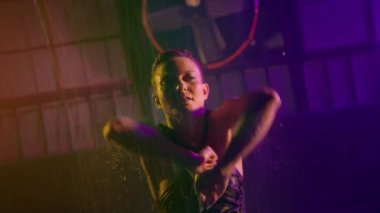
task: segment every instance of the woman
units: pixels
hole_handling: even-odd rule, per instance
[[[137,122],[125,117],[109,122],[106,126],[104,133],[107,139],[115,141],[130,150],[135,151],[147,156],[155,156],[161,159],[166,159],[166,165],[160,165],[160,172],[149,172],[149,176],[153,176],[154,181],[149,177],[152,194],[162,212],[244,212],[244,208],[242,184],[242,158],[248,155],[258,144],[266,134],[281,103],[279,97],[276,92],[270,89],[265,89],[231,100],[224,101],[219,107],[211,111],[205,110],[205,102],[209,94],[209,86],[204,82],[201,67],[189,52],[184,50],[170,50],[157,56],[152,67],[153,98],[157,107],[162,110],[165,116],[165,124],[161,124],[156,128]]]

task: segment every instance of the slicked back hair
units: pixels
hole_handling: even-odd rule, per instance
[[[202,67],[198,60],[194,58],[194,57],[191,51],[179,49],[171,49],[159,54],[155,57],[152,67],[151,74],[151,83],[153,87],[154,92],[156,87],[156,81],[155,83],[154,78],[155,76],[157,71],[157,67],[162,64],[164,64],[168,62],[173,60],[173,58],[178,57],[183,57],[187,58],[191,60],[198,66],[200,71],[202,72]],[[202,76],[202,82],[203,80],[203,74]]]

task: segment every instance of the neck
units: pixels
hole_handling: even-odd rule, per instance
[[[204,128],[205,116],[205,110],[203,109],[195,112],[189,112],[185,114],[178,116],[179,119],[175,119],[171,120],[167,119],[167,123],[168,127],[172,129],[174,134],[177,139],[177,142],[188,147],[192,147],[198,149],[200,144],[203,143],[202,140]]]
[[[187,132],[191,133],[195,131],[193,130],[200,129],[197,127],[203,126],[204,115],[206,111],[205,108],[201,108],[195,111],[190,111],[182,113],[181,113],[177,116],[172,116],[166,115],[166,122],[167,126],[178,132],[185,133],[183,132]]]

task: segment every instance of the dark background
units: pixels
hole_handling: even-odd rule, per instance
[[[142,1],[72,0],[47,0],[43,1],[19,0],[0,0],[0,136],[0,212],[150,212],[153,207],[143,172],[138,164],[138,156],[116,149],[108,150],[100,133],[106,119],[125,114],[139,120],[158,123],[163,117],[154,107],[151,101],[149,79],[152,60],[157,53],[148,39],[142,25]],[[379,212],[380,142],[379,132],[380,68],[379,60],[380,22],[380,3],[376,0],[261,0],[259,10],[259,17],[254,40],[236,59],[222,67],[212,70],[204,69],[205,78],[211,88],[211,96],[207,102],[208,109],[217,106],[221,101],[264,86],[275,87],[284,102],[268,138],[245,160],[246,205],[249,212]],[[215,60],[221,60],[234,52],[247,37],[253,18],[254,1],[241,0],[241,9],[233,14],[211,18],[226,46],[217,52],[207,45],[212,42],[196,42],[196,29],[190,25],[194,14],[233,8],[240,2],[208,0],[209,6],[199,10],[182,9],[176,18],[168,15],[167,10],[174,7],[185,7],[182,1],[148,1],[147,11],[151,17],[157,12],[161,13],[158,26],[151,26],[158,42],[165,48],[184,48],[192,50],[197,57],[201,49],[219,56]],[[181,26],[159,31],[162,26],[170,26],[171,20],[183,20]],[[212,38],[213,34],[205,31],[202,38]]]

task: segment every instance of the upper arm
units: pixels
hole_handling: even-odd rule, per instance
[[[114,120],[112,121],[107,121],[104,126],[102,131],[104,139],[111,145],[117,144],[123,147],[127,150],[131,151],[135,153],[140,151],[141,147],[138,144],[134,133],[126,131],[122,131],[121,127],[118,120]]]
[[[187,150],[175,144],[168,138],[162,134],[155,128],[149,125],[139,122],[134,121],[126,117],[106,123],[103,133],[106,140],[114,141],[128,150],[139,154],[151,156],[173,161],[180,164],[191,168],[198,165],[203,162],[203,158],[190,150]]]
[[[237,162],[242,158],[246,156],[254,149],[267,133],[272,123],[276,113],[281,103],[279,96],[274,90],[268,89],[264,89],[259,91],[251,93],[236,99],[225,101],[219,108],[214,111],[213,120],[214,127],[216,134],[228,134],[228,139],[224,145],[222,142],[221,146],[226,145],[223,151],[223,156],[219,162],[220,168],[235,168]],[[236,132],[230,131],[235,129]]]
[[[220,128],[226,129],[230,129],[234,130],[239,128],[240,122],[244,117],[246,113],[250,110],[255,109],[256,105],[263,104],[263,110],[267,110],[271,111],[276,112],[278,107],[281,103],[279,96],[273,89],[266,88],[261,90],[249,93],[241,97],[224,101],[219,107],[214,110],[213,115],[216,125],[219,125]],[[263,101],[264,99],[264,103],[258,103]]]

